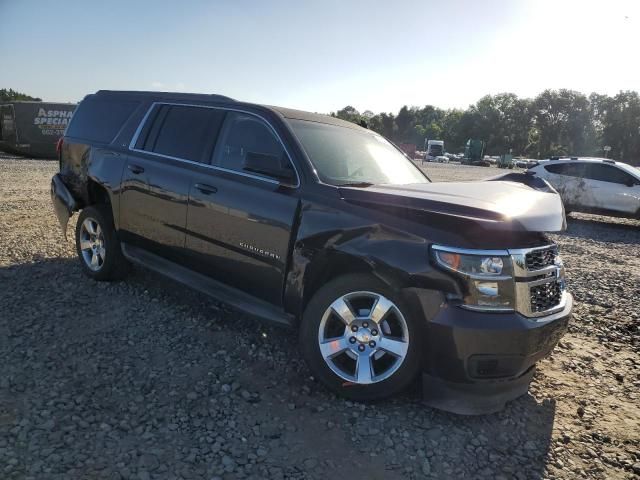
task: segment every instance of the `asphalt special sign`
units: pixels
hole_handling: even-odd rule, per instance
[[[44,108],[40,108],[37,113],[36,117],[34,119],[34,125],[37,125],[43,135],[60,136],[62,135],[73,114],[73,111],[63,110],[45,110]]]

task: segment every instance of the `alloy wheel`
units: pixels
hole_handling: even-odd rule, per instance
[[[95,219],[88,217],[82,223],[80,231],[80,248],[83,259],[88,268],[93,271],[99,271],[105,263],[106,253],[104,235],[99,223]]]
[[[318,338],[320,352],[326,364],[334,373],[347,382],[364,385],[376,383],[387,379],[399,369],[407,355],[409,343],[409,332],[405,318],[394,303],[380,294],[364,291],[348,293],[337,299],[325,310],[319,327]]]

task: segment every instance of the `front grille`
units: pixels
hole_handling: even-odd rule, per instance
[[[557,255],[557,246],[552,246],[542,249],[538,249],[528,252],[525,257],[527,270],[532,271],[539,270],[554,265]]]
[[[559,305],[562,297],[562,289],[559,282],[553,281],[554,282],[545,283],[540,285],[534,286],[530,288],[530,293],[531,311],[534,313],[541,313]]]

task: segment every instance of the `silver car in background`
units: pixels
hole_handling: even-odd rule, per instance
[[[623,217],[640,218],[640,170],[630,165],[608,159],[573,157],[569,158],[553,159],[540,161],[535,167],[529,169],[528,173],[547,180],[560,194],[564,204],[566,213],[573,212],[581,212]]]

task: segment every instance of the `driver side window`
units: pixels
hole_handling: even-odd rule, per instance
[[[289,172],[295,176],[288,157],[281,143],[266,123],[260,119],[252,115],[236,112],[230,112],[227,116],[220,139],[214,153],[213,165],[229,170],[269,177],[279,180]]]

